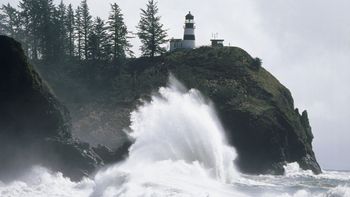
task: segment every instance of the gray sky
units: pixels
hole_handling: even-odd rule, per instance
[[[208,45],[212,33],[219,33],[219,37],[225,38],[225,45],[239,46],[249,52],[252,56],[262,58],[265,67],[277,77],[284,85],[290,89],[295,100],[295,105],[301,110],[308,109],[311,124],[315,138],[313,145],[318,159],[322,167],[326,169],[345,169],[350,170],[350,135],[347,123],[350,117],[350,58],[350,1],[345,0],[222,0],[159,0],[159,5],[162,21],[168,29],[169,37],[182,37],[184,16],[189,10],[194,14],[197,25],[196,33],[198,45]],[[88,0],[91,11],[94,16],[100,16],[106,19],[110,8],[109,4],[115,2],[120,5],[124,14],[129,30],[134,31],[139,19],[139,9],[145,7],[147,0]],[[64,0],[65,3],[71,3],[76,6],[81,0]],[[140,42],[135,38],[132,42],[136,51]],[[18,0],[0,0],[1,4],[7,2],[16,4]]]

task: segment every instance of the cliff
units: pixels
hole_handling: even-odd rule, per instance
[[[260,59],[254,59],[242,49],[234,47],[225,48],[202,48],[191,51],[176,52],[165,56],[159,68],[164,68],[173,73],[190,88],[197,88],[210,98],[215,104],[219,115],[227,131],[227,135],[231,144],[235,146],[239,156],[236,163],[242,172],[255,174],[262,173],[282,174],[284,162],[298,162],[303,169],[309,169],[319,174],[321,170],[316,160],[312,147],[313,137],[306,110],[301,114],[294,106],[293,99],[289,90],[285,87],[273,76],[261,66]]]
[[[131,62],[127,67],[132,79],[129,83],[120,81],[115,85],[118,90],[124,90],[115,98],[135,103],[134,98],[146,98],[149,93],[166,84],[168,74],[173,73],[186,87],[199,89],[203,94],[212,100],[216,107],[217,112],[225,127],[229,141],[236,149],[239,156],[236,163],[242,172],[256,174],[284,174],[283,165],[290,162],[298,162],[301,167],[306,170],[311,170],[316,174],[322,172],[316,160],[312,147],[313,136],[306,111],[301,114],[294,104],[290,91],[285,87],[273,76],[261,66],[261,59],[253,58],[242,49],[235,47],[216,48],[204,47],[194,50],[169,53],[152,61],[143,57]]]
[[[306,110],[301,115],[295,107],[290,91],[285,87],[273,76],[262,67],[259,59],[254,59],[242,49],[234,47],[215,48],[203,47],[194,50],[169,53],[155,59],[141,58],[129,60],[123,65],[109,65],[105,66],[100,63],[86,61],[82,66],[76,63],[66,63],[62,65],[38,65],[38,69],[54,90],[59,98],[69,109],[73,117],[74,134],[85,141],[92,143],[99,142],[114,148],[122,146],[122,150],[126,151],[128,141],[123,131],[129,125],[129,114],[138,104],[140,98],[148,99],[149,95],[160,87],[166,85],[169,73],[173,73],[188,88],[194,88],[198,89],[215,104],[218,114],[224,125],[229,142],[236,148],[239,156],[236,163],[242,172],[256,174],[283,174],[283,165],[287,162],[298,162],[303,169],[309,169],[316,173],[321,172],[312,149],[313,137]]]
[[[74,179],[78,179],[91,173],[98,167],[104,164],[103,157],[100,157],[96,152],[106,155],[110,152],[100,147],[94,149],[87,144],[80,142],[72,137],[70,117],[68,111],[55,97],[32,66],[28,63],[20,44],[11,38],[4,36],[0,36],[0,141],[0,180],[4,181],[9,180],[20,174],[33,165],[41,165],[47,167],[52,170],[61,172],[65,175]]]
[[[193,50],[170,53],[152,61],[142,58],[129,63],[127,67],[133,79],[130,83],[120,81],[115,85],[119,91],[119,98],[133,103],[134,98],[146,97],[155,89],[166,84],[168,73],[172,73],[189,88],[196,88],[213,101],[220,117],[226,129],[229,141],[236,149],[239,156],[236,163],[242,172],[257,174],[263,173],[280,174],[284,172],[283,165],[287,162],[298,162],[303,169],[309,169],[319,174],[321,170],[316,160],[312,147],[313,137],[306,110],[301,115],[295,107],[290,91],[286,88],[273,76],[261,66],[260,59],[254,59],[242,49],[234,47],[217,48],[203,47]]]

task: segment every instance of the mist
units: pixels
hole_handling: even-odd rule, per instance
[[[220,38],[225,38],[225,45],[238,46],[246,50],[254,56],[262,58],[264,67],[275,75],[284,85],[290,89],[295,100],[295,106],[303,110],[308,110],[311,124],[315,138],[313,143],[315,152],[322,167],[326,169],[350,169],[350,158],[345,156],[350,148],[347,120],[350,116],[350,108],[348,102],[350,98],[350,90],[347,86],[350,82],[350,68],[348,67],[350,47],[350,14],[347,9],[350,5],[350,2],[344,0],[328,1],[323,0],[299,1],[286,0],[282,2],[275,0],[265,1],[253,0],[211,1],[207,0],[201,1],[197,0],[191,1],[181,0],[177,1],[163,0],[159,2],[160,14],[170,37],[181,38],[183,31],[184,16],[189,10],[194,14],[196,22],[197,45],[207,45],[213,33],[218,33]],[[135,32],[139,18],[140,8],[145,8],[146,0],[130,1],[123,0],[118,2],[125,16],[126,23],[130,31]],[[92,14],[106,19],[108,15],[110,0],[106,1],[88,0]],[[138,48],[140,44],[136,37],[132,41],[134,51],[139,55]],[[65,0],[64,3],[71,3],[77,7],[79,0]],[[8,2],[15,5],[18,1],[0,0],[0,4]]]

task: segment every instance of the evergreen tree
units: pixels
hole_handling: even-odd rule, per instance
[[[56,26],[55,15],[53,15],[58,13],[53,3],[53,0],[38,0],[40,4],[39,8],[41,9],[37,10],[36,11],[35,15],[39,16],[40,20],[39,24],[39,35],[41,43],[40,44],[42,55],[42,59],[45,61],[53,61],[57,60],[57,50],[58,52],[57,43],[57,38],[59,37],[59,33],[57,30]]]
[[[82,26],[82,30],[83,42],[82,47],[83,45],[83,50],[85,58],[86,59],[88,59],[88,42],[89,32],[92,26],[92,17],[90,14],[87,2],[87,0],[83,0],[81,3],[80,8],[81,6],[81,12]]]
[[[39,2],[34,0],[23,0],[18,4],[21,9],[20,15],[21,19],[24,24],[24,32],[26,32],[25,41],[27,45],[27,54],[30,58],[34,60],[38,60],[39,56],[39,45],[40,39],[39,41],[40,35],[39,29],[40,19],[41,19],[36,13],[40,10],[39,6]]]
[[[138,29],[138,36],[140,39],[142,43],[141,49],[142,53],[144,56],[148,56],[152,58],[156,55],[161,54],[166,51],[164,46],[163,48],[162,45],[167,42],[166,37],[167,37],[167,33],[166,32],[163,28],[163,24],[160,23],[160,16],[157,16],[158,12],[158,10],[157,3],[153,0],[149,0],[147,6],[147,10],[141,9],[141,18],[139,23],[137,27]]]
[[[22,23],[19,11],[18,11],[13,7],[9,4],[2,6],[0,16],[0,34],[2,34],[10,36],[16,39],[16,40],[23,41],[24,39],[23,31],[22,27]]]
[[[40,58],[46,61],[52,60],[56,57],[56,52],[55,43],[57,43],[56,38],[58,37],[58,33],[55,27],[55,14],[56,10],[52,0],[22,0],[20,3],[21,13],[21,17],[23,21],[25,27],[25,31],[27,35],[27,40],[30,46],[31,56],[34,61]]]
[[[18,19],[18,13],[16,9],[14,8],[8,3],[7,5],[3,5],[1,9],[2,12],[4,13],[0,15],[1,19],[2,18],[3,34],[5,34],[16,38],[17,34],[17,29],[16,24],[15,24]]]
[[[82,14],[80,6],[78,6],[76,10],[75,17],[75,31],[76,35],[77,49],[77,55],[79,60],[81,60],[83,56],[83,29]]]
[[[6,29],[5,20],[6,22],[5,18],[6,20],[6,15],[5,15],[2,13],[0,13],[0,35],[4,35],[8,34],[6,33]]]
[[[128,33],[126,25],[125,26],[123,15],[119,6],[115,3],[111,5],[111,11],[108,20],[108,29],[110,33],[110,36],[112,47],[113,60],[115,61],[120,60],[126,57],[126,53],[128,53],[132,55],[132,51],[130,50],[131,46],[132,45],[128,42],[127,35]]]
[[[56,52],[56,55],[60,57],[65,58],[68,53],[68,44],[67,40],[68,40],[66,25],[65,26],[66,18],[66,7],[63,2],[62,0],[61,1],[61,2],[57,8],[54,12],[54,18],[53,16],[54,21],[53,22],[55,33],[56,34],[59,36],[55,37],[54,36],[55,41],[54,44],[54,48]]]
[[[88,44],[89,48],[89,58],[90,56],[92,60],[107,60],[110,52],[110,45],[108,41],[108,36],[105,25],[104,21],[101,18],[97,17],[94,24],[90,35],[89,36],[89,40]]]
[[[75,20],[74,15],[74,11],[71,4],[70,3],[67,9],[67,14],[65,24],[66,29],[67,33],[68,49],[68,54],[71,59],[74,55],[74,43],[75,39],[74,32]]]

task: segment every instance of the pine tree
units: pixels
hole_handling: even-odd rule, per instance
[[[123,59],[126,57],[126,53],[128,53],[132,55],[132,51],[130,50],[131,46],[132,45],[128,42],[127,35],[128,33],[126,25],[125,26],[123,15],[119,6],[115,3],[111,5],[111,11],[108,20],[108,29],[110,33],[110,37],[112,45],[112,49],[113,59],[115,61]]]
[[[56,55],[56,48],[55,44],[58,42],[55,40],[58,36],[58,33],[55,27],[55,18],[56,10],[52,0],[22,0],[19,6],[22,10],[21,9],[20,15],[24,24],[28,44],[30,47],[29,51],[32,51],[30,56],[34,61],[40,58],[46,61],[49,61],[54,59]]]
[[[78,6],[76,10],[75,17],[75,29],[77,45],[77,55],[79,60],[81,60],[83,56],[83,29],[82,14],[80,6]]]
[[[61,1],[61,2],[57,8],[58,9],[55,9],[53,20],[54,18],[53,25],[54,25],[53,29],[55,30],[55,34],[57,34],[57,37],[54,37],[55,41],[54,44],[54,48],[56,52],[56,55],[61,57],[64,58],[67,56],[68,52],[68,44],[67,40],[68,40],[66,25],[65,26],[66,18],[66,7],[63,2],[62,0]]]
[[[9,36],[13,37],[18,40],[22,40],[21,35],[21,23],[19,13],[16,9],[9,4],[2,6],[1,11],[4,13],[0,14],[1,22],[0,26],[1,32],[1,34],[9,35]]]
[[[40,10],[39,3],[38,1],[32,0],[23,0],[18,4],[21,9],[20,15],[21,19],[24,24],[24,32],[26,32],[25,41],[27,45],[27,54],[33,61],[38,60],[39,56],[39,49],[40,37],[39,26],[41,17],[36,16],[37,10]]]
[[[74,55],[74,43],[75,39],[74,32],[75,20],[74,15],[74,11],[71,4],[69,4],[67,10],[67,14],[65,24],[66,29],[67,33],[68,49],[68,54],[71,59]]]
[[[56,26],[55,15],[54,16],[55,13],[57,17],[57,13],[54,5],[53,0],[38,0],[40,4],[39,8],[41,9],[37,10],[36,11],[35,15],[40,17],[39,28],[40,46],[42,50],[42,59],[45,61],[54,61],[56,60],[58,48],[57,47],[57,38],[59,37],[59,33],[57,30]]]
[[[92,26],[92,17],[90,14],[87,2],[87,0],[83,0],[81,3],[80,8],[81,6],[81,10],[82,28],[83,42],[82,47],[83,45],[83,50],[85,58],[86,59],[88,59],[88,42],[89,32]]]
[[[10,36],[14,36],[15,34],[15,27],[13,23],[15,20],[17,16],[15,8],[14,8],[8,3],[7,5],[3,5],[1,9],[2,12],[1,17],[2,18],[3,34],[5,34]]]
[[[6,24],[5,20],[6,22],[6,15],[5,15],[2,13],[0,13],[0,35],[4,35],[8,34],[6,32],[6,25],[4,24]]]
[[[156,55],[164,53],[166,51],[164,47],[161,46],[168,41],[166,39],[167,35],[166,31],[163,28],[163,24],[160,23],[160,16],[157,16],[158,12],[158,10],[157,3],[153,0],[149,0],[147,6],[147,10],[141,9],[141,18],[137,27],[138,29],[138,36],[140,39],[142,43],[141,49],[142,53],[144,56],[148,56],[152,58]]]
[[[97,17],[94,24],[90,35],[89,36],[88,49],[89,47],[89,58],[90,56],[92,60],[107,60],[110,52],[110,45],[108,41],[108,36],[105,25],[104,21],[99,17]]]

